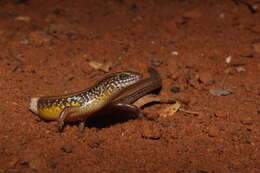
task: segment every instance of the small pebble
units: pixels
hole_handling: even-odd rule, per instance
[[[68,30],[68,26],[64,24],[60,23],[53,23],[49,25],[48,26],[48,31],[46,31],[50,34],[54,34],[67,33]]]
[[[214,126],[210,126],[208,129],[208,136],[210,137],[214,137],[218,136],[219,132],[219,129],[218,128]]]
[[[252,12],[256,12],[258,8],[258,6],[257,5],[253,5],[251,6]]]
[[[61,146],[61,150],[66,153],[72,153],[72,146],[66,145],[62,147]]]
[[[232,60],[232,56],[228,56],[227,58],[226,56],[225,62],[228,64],[230,64]]]
[[[87,145],[91,148],[97,148],[103,143],[103,139],[98,136],[94,135],[88,138],[88,140]]]
[[[237,69],[236,70],[239,72],[245,72],[246,70],[244,67],[240,66],[235,68]]]
[[[171,90],[171,92],[176,93],[180,92],[180,88],[178,87],[172,87]]]
[[[246,144],[252,144],[252,142],[247,140],[243,143]]]
[[[19,52],[14,56],[19,59],[20,58],[24,56],[25,55],[21,52]]]
[[[171,38],[169,42],[172,44],[173,44],[181,38],[177,37],[174,37],[172,38]]]
[[[157,67],[161,65],[162,65],[163,61],[158,59],[153,59],[151,62],[151,63],[153,66],[157,66]]]
[[[176,51],[172,51],[171,54],[176,56],[180,54]]]
[[[55,169],[57,166],[57,162],[53,160],[50,160],[49,163],[51,168]]]
[[[215,112],[215,116],[218,117],[226,117],[226,113],[223,111],[219,110]]]
[[[70,77],[66,80],[71,81],[75,79],[75,77],[73,76]]]
[[[22,38],[20,41],[21,44],[28,45],[29,43],[29,42],[27,38]]]
[[[74,40],[78,39],[78,35],[74,33],[68,33],[65,35],[69,38],[67,39]]]
[[[241,132],[238,130],[236,130],[232,132],[231,135],[237,137],[241,136]]]
[[[225,19],[225,14],[224,13],[220,13],[219,18],[223,19],[224,17]]]
[[[29,162],[25,161],[22,161],[18,164],[22,167],[25,168],[29,168]]]
[[[253,123],[253,119],[249,116],[244,116],[240,118],[240,122],[244,125],[252,125]]]

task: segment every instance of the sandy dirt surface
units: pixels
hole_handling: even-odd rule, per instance
[[[66,0],[61,1],[31,0],[0,0],[0,161],[0,172],[160,172],[222,173],[227,172],[241,173],[245,172],[260,173],[260,3],[256,0],[245,1],[258,6],[256,12],[251,11],[246,4],[236,2],[232,0],[156,0],[80,0],[76,1]],[[57,121],[45,122],[28,110],[30,97],[61,95],[85,89],[112,72],[129,70],[148,75],[147,70],[149,66],[155,67],[162,76],[163,84],[160,95],[174,96],[180,100],[185,110],[199,112],[195,114],[181,111],[160,116],[171,104],[156,104],[145,106],[143,111],[150,120],[141,118],[129,118],[126,112],[109,112],[91,117],[84,132],[80,133],[77,124],[67,124],[61,133],[57,131]],[[92,62],[107,65],[109,73],[93,68]]]

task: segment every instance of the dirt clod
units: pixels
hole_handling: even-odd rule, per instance
[[[200,73],[199,76],[199,80],[203,83],[207,85],[212,84],[214,81],[212,74],[209,72],[202,72],[204,73]]]
[[[253,123],[253,119],[249,116],[243,116],[240,118],[240,122],[244,125],[252,125]]]
[[[148,139],[157,140],[161,138],[161,134],[162,136],[161,130],[158,124],[152,123],[148,123],[144,125],[142,129],[142,137],[146,139]]]
[[[208,136],[211,137],[215,137],[219,135],[219,129],[217,127],[213,126],[209,126],[208,129],[207,133],[208,131]]]
[[[215,112],[215,116],[218,117],[222,117],[223,118],[227,116],[226,114],[228,114],[226,112],[219,110]]]

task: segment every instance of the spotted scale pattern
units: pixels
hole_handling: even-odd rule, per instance
[[[138,73],[127,71],[118,73],[114,75],[106,78],[100,81],[94,86],[87,89],[83,91],[63,96],[41,97],[38,102],[39,116],[44,119],[57,120],[61,112],[61,111],[67,107],[73,107],[75,106],[80,107],[84,107],[84,111],[81,111],[80,114],[87,113],[87,111],[94,110],[96,111],[107,105],[111,101],[119,95],[125,89],[141,80],[142,76]],[[88,107],[88,109],[85,108]]]

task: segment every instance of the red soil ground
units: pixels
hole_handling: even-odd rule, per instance
[[[252,12],[244,3],[236,3],[232,0],[160,0],[103,0],[53,1],[39,0],[35,1],[1,0],[0,5],[0,161],[0,172],[179,172],[205,173],[242,172],[260,172],[260,30],[260,1],[247,0],[249,3],[258,5],[257,12]],[[112,112],[101,116],[92,117],[82,135],[76,124],[68,124],[62,133],[57,132],[57,123],[43,121],[27,109],[31,98],[36,96],[59,95],[85,89],[108,74],[94,69],[88,63],[92,61],[112,64],[109,73],[125,70],[131,70],[147,75],[147,67],[152,66],[158,70],[163,80],[161,95],[173,96],[183,101],[183,105],[187,110],[200,112],[199,116],[181,111],[166,117],[157,117],[169,104],[155,104],[147,106],[143,109],[147,116],[155,118],[157,122],[139,118],[135,119],[125,118],[125,112],[121,112],[116,115]],[[224,90],[233,88],[233,93],[223,96],[211,95],[210,89]],[[228,57],[231,57],[231,63],[226,62]]]

